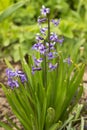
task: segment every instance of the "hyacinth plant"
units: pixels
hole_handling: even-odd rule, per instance
[[[82,85],[82,78],[84,71],[84,65],[82,64],[79,65],[75,64],[74,58],[71,59],[71,57],[65,58],[63,54],[63,52],[59,51],[58,46],[58,45],[62,45],[64,38],[59,36],[55,32],[51,32],[51,25],[57,28],[60,22],[60,19],[56,20],[50,18],[50,9],[45,7],[46,6],[42,6],[41,12],[41,16],[39,16],[38,20],[38,24],[40,29],[40,33],[36,34],[36,42],[32,47],[32,56],[29,56],[29,59],[27,63],[23,56],[20,48],[20,52],[22,67],[23,71],[19,70],[15,70],[12,66],[7,63],[9,67],[10,68],[6,69],[6,74],[8,78],[7,87],[5,87],[2,83],[2,86],[13,112],[19,120],[21,124],[21,128],[20,128],[14,123],[9,119],[8,118],[9,125],[5,124],[2,122],[0,122],[0,125],[6,129],[7,130],[13,130],[13,127],[18,130],[22,129],[25,130],[60,130],[64,129],[69,122],[73,119],[75,115],[71,114],[72,110],[78,101],[81,96],[83,88]]]

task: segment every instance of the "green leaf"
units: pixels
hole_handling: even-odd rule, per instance
[[[17,3],[10,6],[0,14],[0,22],[1,22],[12,14],[18,9],[23,6],[26,2],[29,2],[26,0],[25,1],[21,1]]]

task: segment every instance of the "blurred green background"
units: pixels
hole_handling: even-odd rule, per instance
[[[74,53],[77,48],[78,52],[78,61],[85,62],[87,62],[87,58],[86,60],[87,54],[87,0],[40,0],[30,0],[29,2],[25,2],[25,3],[21,5],[21,0],[0,0],[0,58],[10,58],[8,59],[13,60],[16,62],[20,59],[19,54],[19,47],[21,47],[23,52],[23,55],[29,54],[31,51],[30,49],[33,43],[34,45],[35,41],[35,35],[39,30],[39,28],[37,23],[37,19],[40,14],[40,9],[42,5],[46,5],[45,6],[50,8],[51,10],[51,18],[55,18],[56,19],[61,18],[61,22],[59,26],[56,29],[56,31],[60,34],[64,36],[64,41],[63,46],[59,46],[59,49],[63,51],[66,58],[68,56],[73,56],[74,58]],[[54,33],[55,32],[55,28],[53,28]]]

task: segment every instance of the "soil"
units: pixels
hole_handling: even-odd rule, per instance
[[[20,126],[19,122],[13,114],[12,115],[11,109],[7,101],[2,89],[0,85],[0,121],[2,121],[7,122],[6,117],[7,114],[10,118],[11,119],[19,126]],[[87,115],[87,69],[86,69],[83,77],[84,85],[84,91],[83,95],[81,99],[81,101],[84,105],[84,109],[86,112]],[[0,82],[6,84],[6,80],[7,80],[5,75],[5,71],[7,67],[2,59],[0,59]],[[17,63],[13,63],[12,61],[12,66],[13,64],[14,68],[20,69],[20,63],[19,62]],[[0,127],[0,130],[4,130],[4,129]],[[85,114],[84,112],[84,116],[86,116],[87,117]]]

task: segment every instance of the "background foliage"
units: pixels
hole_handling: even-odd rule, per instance
[[[64,41],[63,47],[62,47],[65,54],[65,56],[67,56],[71,55],[75,48],[78,46],[79,50],[79,54],[78,59],[79,60],[86,62],[86,57],[87,43],[86,45],[87,37],[87,13],[87,0],[63,0],[52,0],[48,1],[44,0],[40,0],[34,1],[36,0],[30,0],[27,5],[26,1],[25,4],[21,5],[19,9],[15,9],[9,17],[9,14],[8,14],[6,19],[5,20],[1,18],[3,12],[11,6],[14,5],[14,9],[15,8],[15,4],[17,4],[17,2],[21,2],[21,0],[6,0],[4,3],[4,0],[1,0],[0,3],[0,48],[0,57],[6,57],[11,58],[15,61],[17,61],[20,59],[19,56],[19,46],[21,46],[24,55],[29,54],[31,45],[32,44],[35,42],[34,36],[38,30],[36,22],[39,15],[39,9],[40,9],[42,5],[44,5],[51,8],[51,17],[56,19],[61,18],[61,22],[58,29],[57,27],[56,30],[57,31],[64,36],[65,40]],[[68,52],[67,50],[68,47]],[[81,59],[80,57],[81,55]]]

